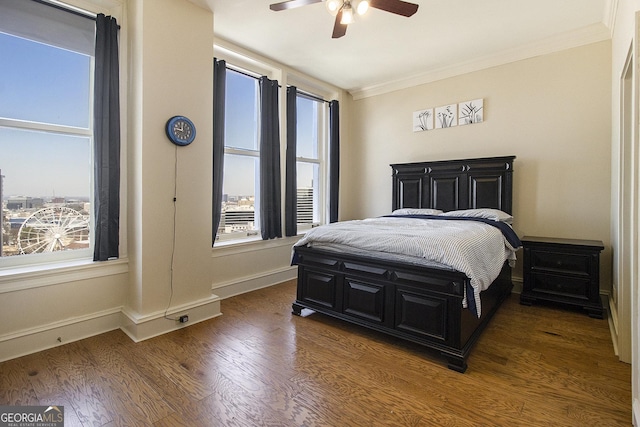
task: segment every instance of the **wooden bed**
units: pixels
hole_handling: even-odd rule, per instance
[[[294,248],[298,266],[297,296],[293,306],[293,313],[299,315],[306,308],[384,333],[416,343],[437,351],[447,360],[449,368],[463,373],[467,367],[467,358],[473,346],[504,299],[510,294],[512,287],[510,267],[505,263],[499,276],[488,289],[481,293],[482,314],[480,318],[462,306],[465,288],[469,288],[469,279],[462,272],[395,262],[382,262],[378,259],[299,246]],[[513,163],[515,156],[399,164],[392,164],[393,200],[392,208],[431,208],[446,211],[474,208],[495,208],[512,214]]]

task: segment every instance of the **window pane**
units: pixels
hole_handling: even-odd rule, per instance
[[[0,117],[85,128],[89,128],[90,118],[91,57],[28,40],[0,33],[0,71]]]
[[[297,162],[297,220],[298,224],[311,224],[320,222],[319,197],[319,164],[303,162]]]
[[[226,90],[225,113],[225,146],[230,147],[251,150],[258,150],[258,80],[256,79],[228,69],[227,71]]]
[[[224,163],[222,212],[218,235],[245,235],[249,232],[259,229],[259,202],[258,193],[259,161],[258,157],[225,154]]]
[[[303,96],[297,96],[297,156],[314,159],[318,159],[318,140],[319,136],[318,117],[318,110],[319,102]]]
[[[91,159],[90,138],[0,127],[0,168],[4,213],[2,220],[3,240],[2,256],[85,248],[89,248],[89,236],[91,180]]]

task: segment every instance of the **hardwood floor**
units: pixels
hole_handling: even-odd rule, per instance
[[[631,426],[631,368],[614,357],[607,320],[590,319],[585,313],[543,306],[521,307],[515,294],[504,303],[469,356],[467,373],[460,374],[447,369],[445,360],[412,344],[402,342],[317,314],[301,318],[290,314],[296,283],[289,282],[222,301],[223,316],[136,344],[118,330],[0,364],[0,405],[64,405],[67,426],[494,426]]]

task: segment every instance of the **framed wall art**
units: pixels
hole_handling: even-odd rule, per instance
[[[413,131],[416,132],[425,131],[434,129],[434,115],[433,108],[413,112]]]
[[[458,104],[459,117],[458,122],[459,125],[465,125],[479,123],[483,121],[483,99],[478,99],[464,102]]]
[[[458,122],[457,117],[457,104],[452,104],[444,106],[435,108],[435,129],[446,128],[456,126]]]

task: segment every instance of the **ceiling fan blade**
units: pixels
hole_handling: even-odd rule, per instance
[[[345,24],[341,24],[342,14],[342,7],[337,14],[336,17],[333,30],[332,37],[333,38],[338,38],[343,37],[346,33],[347,29],[347,25]]]
[[[376,8],[382,10],[392,13],[407,17],[409,17],[416,13],[418,9],[418,4],[411,3],[400,0],[370,0],[370,7]]]
[[[294,8],[308,5],[321,2],[324,0],[289,0],[284,2],[275,3],[270,5],[270,9],[274,11],[280,11]]]

